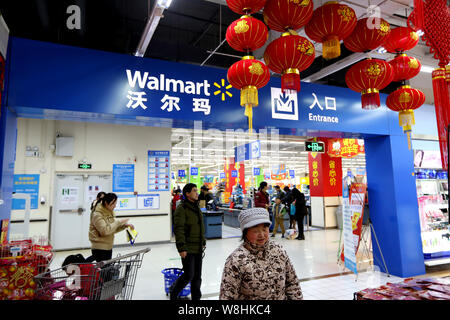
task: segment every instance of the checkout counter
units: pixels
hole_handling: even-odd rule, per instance
[[[222,229],[223,215],[223,211],[217,209],[213,200],[212,200],[207,203],[206,204],[205,200],[200,200],[199,206],[203,214],[204,223],[205,229],[205,238],[208,239],[222,238]]]
[[[212,210],[206,210],[202,209],[203,216],[204,220],[205,232],[205,238],[207,239],[222,238],[222,227],[223,213],[222,211]]]

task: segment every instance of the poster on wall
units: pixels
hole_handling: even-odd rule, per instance
[[[101,190],[100,186],[96,185],[90,185],[86,187],[86,190],[85,199],[88,199],[88,203],[92,203],[95,199],[96,200],[97,195]]]
[[[79,199],[79,189],[80,188],[76,187],[65,186],[60,190],[61,194],[61,198],[60,202],[63,207],[67,208],[74,207],[72,208],[76,208],[78,207]]]
[[[13,193],[25,193],[31,195],[31,204],[30,209],[38,209],[39,184],[39,180],[40,174],[15,174],[13,182]],[[21,199],[12,199],[12,210],[25,210],[25,200]]]
[[[170,191],[170,151],[156,151],[148,150],[148,191]]]
[[[134,176],[135,168],[134,164],[113,164],[113,192],[134,192]]]
[[[117,211],[132,210],[136,210],[137,208],[137,200],[135,195],[134,194],[131,194],[127,195],[119,195],[117,200],[117,204],[115,210]]]
[[[137,209],[140,210],[158,210],[160,207],[160,198],[159,194],[148,194],[144,195],[140,195],[138,196],[137,205]]]
[[[432,150],[414,150],[414,164],[415,168],[441,169],[442,165],[440,151]]]

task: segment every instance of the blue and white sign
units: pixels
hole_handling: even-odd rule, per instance
[[[189,175],[193,176],[197,176],[198,174],[198,167],[191,167],[191,174]]]
[[[23,193],[31,195],[31,200],[30,209],[38,209],[39,187],[39,182],[40,174],[15,174],[13,182],[13,191],[16,193]],[[12,210],[25,210],[25,200],[19,199],[12,199]]]
[[[178,170],[178,177],[182,178],[186,177],[186,171],[184,170]]]
[[[247,160],[246,157],[247,145],[240,145],[242,146],[237,146],[235,149],[235,162],[239,162]]]
[[[220,175],[220,179],[225,179],[226,178],[226,174],[223,172],[221,172]]]
[[[132,194],[127,194],[129,195],[118,195],[117,204],[115,209],[116,211],[135,210],[137,209],[137,199],[136,195]]]
[[[235,162],[239,162],[247,160],[257,159],[261,157],[261,147],[260,142],[261,141],[257,140],[256,141],[243,145],[239,146],[235,148]]]
[[[159,194],[148,194],[144,195],[138,195],[137,208],[139,210],[156,210],[160,208],[160,198]]]
[[[49,115],[64,116],[63,110],[72,117],[76,111],[80,117],[103,121],[97,114],[107,114],[112,116],[108,121],[131,120],[146,117],[153,123],[171,119],[173,127],[192,127],[192,121],[199,120],[213,124],[215,128],[226,129],[230,126],[234,129],[248,128],[248,120],[239,104],[240,92],[228,84],[226,70],[151,59],[142,59],[132,56],[59,45],[11,37],[11,59],[8,104],[17,110],[18,114],[31,112],[34,116],[43,118]],[[398,114],[385,107],[386,95],[380,94],[382,107],[370,112],[362,109],[360,94],[349,89],[303,82],[301,92],[282,93],[279,78],[272,77],[267,85],[258,91],[260,104],[253,118],[254,130],[270,127],[280,128],[280,134],[303,135],[321,130],[366,135],[377,135],[403,134],[398,125]],[[95,68],[96,72],[89,77],[85,77],[84,70]],[[40,81],[31,83],[28,79],[39,77]],[[24,53],[33,52],[32,59]],[[76,60],[66,58],[76,56]],[[74,96],[73,92],[80,93]]]
[[[261,147],[260,142],[258,139],[257,141],[251,142],[249,145],[250,155],[249,159],[257,159],[261,157]]]
[[[156,151],[148,150],[148,191],[170,191],[170,151]]]
[[[135,168],[134,164],[113,164],[113,181],[112,192],[134,192]]]
[[[254,176],[258,176],[262,173],[261,172],[260,168],[253,168],[253,174]]]
[[[236,170],[232,170],[231,173],[231,177],[236,178],[238,177],[238,171]]]
[[[289,170],[289,174],[290,178],[295,178],[295,170]]]

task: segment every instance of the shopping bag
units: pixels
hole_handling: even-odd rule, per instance
[[[290,214],[291,216],[295,216],[296,209],[294,204],[291,204],[290,209]]]
[[[134,229],[132,229],[129,227],[126,229],[127,241],[129,241],[132,246],[135,242],[136,236],[137,238],[138,232]]]

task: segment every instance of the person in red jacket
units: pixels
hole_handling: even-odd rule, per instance
[[[178,201],[182,199],[181,193],[180,195],[181,191],[180,189],[177,189],[173,191],[173,195],[171,208],[172,210],[171,209],[172,230],[173,232],[174,213],[176,209],[177,204],[177,200]]]
[[[257,193],[255,195],[255,207],[259,207],[264,208],[267,210],[269,209],[270,205],[269,197],[267,193],[268,186],[267,182],[264,181],[260,183],[260,186]]]
[[[180,194],[181,190],[180,189],[176,189],[175,191],[174,189],[174,193],[172,201],[172,213],[175,212],[176,208],[176,202],[179,200],[181,200],[181,196]]]

